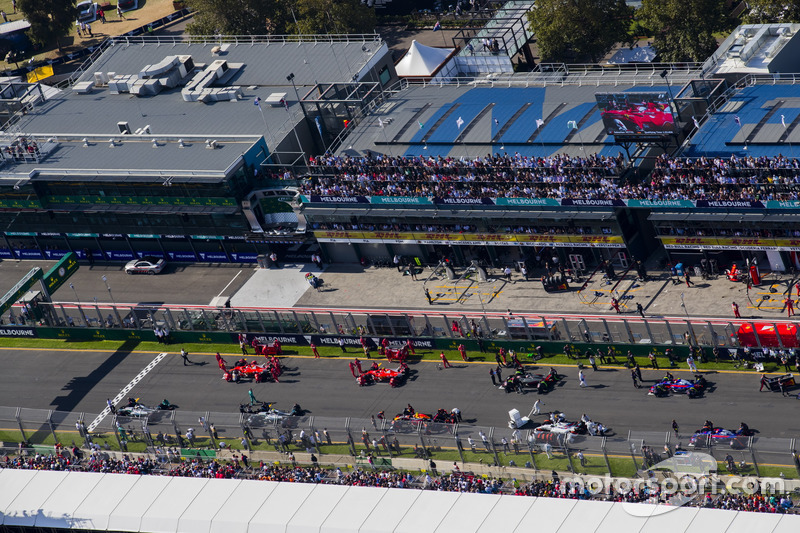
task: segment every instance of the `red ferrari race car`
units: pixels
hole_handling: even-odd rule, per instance
[[[396,349],[385,347],[387,348],[383,348],[383,355],[385,355],[388,361],[397,361],[401,362],[406,361],[409,355],[409,351],[408,346],[403,346],[402,348]]]
[[[223,379],[229,382],[238,382],[247,379],[251,379],[257,383],[266,382],[271,380],[277,382],[283,371],[283,367],[277,358],[274,357],[265,364],[259,364],[255,360],[249,363],[243,358],[236,362],[232,369],[223,368]]]
[[[622,133],[633,133],[664,132],[671,133],[675,127],[673,117],[666,104],[658,102],[649,102],[645,104],[631,106],[625,109],[611,109],[603,112],[604,123],[615,125],[607,127],[607,134]]]
[[[383,368],[375,361],[370,369],[357,375],[356,380],[359,385],[363,386],[377,382],[388,382],[393,388],[403,384],[409,373],[409,368],[407,364],[402,361],[396,369]]]

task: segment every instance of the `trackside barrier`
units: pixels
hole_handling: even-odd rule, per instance
[[[395,421],[392,414],[383,419],[323,417],[314,416],[266,418],[260,415],[186,410],[156,411],[145,417],[134,418],[110,415],[102,419],[94,431],[84,436],[78,423],[96,418],[97,414],[0,407],[0,447],[31,449],[40,453],[53,453],[57,442],[68,450],[75,446],[85,449],[91,444],[101,451],[121,451],[153,454],[159,457],[215,458],[226,452],[270,452],[282,454],[315,454],[319,457],[349,456],[358,463],[380,468],[397,467],[404,459],[433,460],[442,468],[455,463],[483,465],[494,468],[525,468],[535,472],[559,471],[592,476],[647,477],[652,466],[671,456],[679,449],[708,453],[718,461],[718,474],[766,476],[781,479],[800,479],[800,473],[795,438],[751,437],[740,439],[734,447],[728,442],[691,438],[696,428],[676,435],[671,432],[632,432],[623,436],[612,431],[606,436],[568,435],[467,424],[449,424],[424,421]]]

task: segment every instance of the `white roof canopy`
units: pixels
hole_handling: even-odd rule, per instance
[[[76,528],[101,531],[163,532],[222,531],[229,533],[262,531],[295,533],[306,532],[412,532],[528,531],[569,532],[583,530],[623,533],[634,532],[709,533],[767,531],[793,533],[800,531],[800,516],[729,511],[706,508],[661,506],[613,502],[482,494],[259,481],[43,471],[0,469],[0,525],[33,525],[59,529]]]
[[[414,39],[410,48],[400,61],[395,66],[398,76],[429,76],[437,70],[454,50],[453,48],[438,48],[421,45]]]

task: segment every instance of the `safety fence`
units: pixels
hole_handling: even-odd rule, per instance
[[[32,449],[40,453],[52,453],[57,442],[67,451],[73,448],[149,453],[166,462],[184,457],[214,458],[222,450],[279,452],[287,455],[306,452],[324,456],[350,456],[354,463],[374,468],[391,468],[394,458],[434,459],[443,465],[460,462],[502,467],[517,467],[546,472],[557,471],[600,476],[625,477],[647,477],[647,470],[681,450],[709,453],[718,462],[717,473],[788,479],[800,479],[800,465],[796,450],[796,439],[747,436],[723,439],[686,433],[634,432],[619,434],[609,427],[604,435],[577,435],[527,429],[481,426],[470,423],[467,412],[458,423],[435,423],[429,420],[394,420],[392,415],[382,419],[305,416],[291,416],[278,412],[256,414],[188,411],[181,409],[143,413],[139,417],[7,407],[0,407],[0,447]]]
[[[737,349],[748,345],[757,356],[763,346],[783,349],[798,346],[797,329],[793,324],[777,320],[759,321],[670,317],[656,318],[614,317],[524,313],[511,316],[503,313],[463,312],[383,311],[288,308],[236,308],[171,305],[165,306],[38,302],[12,308],[3,317],[4,336],[12,336],[93,340],[114,339],[155,340],[154,328],[167,329],[176,342],[238,342],[238,334],[243,333],[270,342],[277,338],[282,344],[305,345],[310,344],[338,346],[339,337],[343,337],[347,345],[360,348],[360,336],[387,337],[395,340],[411,338],[417,346],[452,350],[461,342],[471,351],[491,351],[500,346],[512,346],[519,350],[531,352],[542,345],[546,353],[561,352],[566,343],[574,344],[574,353],[581,354],[588,348],[615,346],[616,354],[622,357],[628,349],[638,356],[652,352],[663,356],[670,347],[676,357],[685,356],[691,346],[702,347],[700,357],[711,357],[712,348],[717,348],[716,357],[737,359]],[[489,303],[494,296],[490,292],[478,292],[482,302]]]

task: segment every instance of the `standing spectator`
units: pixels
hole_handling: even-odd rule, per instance
[[[616,297],[612,297],[611,300],[611,307],[615,310],[617,314],[620,314],[621,312],[618,299]]]
[[[251,387],[248,391],[249,401],[251,406],[256,404],[257,402],[258,404]]]
[[[116,409],[113,402],[109,399],[107,399],[107,405],[111,414],[116,414]]]
[[[792,296],[787,296],[787,297],[784,301],[787,313],[787,317],[790,317],[794,315],[793,303],[794,303],[791,297]]]
[[[340,337],[338,340],[338,343],[343,353],[346,353],[345,342],[344,338]]]
[[[7,15],[4,10],[0,10],[0,17],[1,15],[3,19],[7,24],[8,20]]]
[[[506,279],[507,283],[511,281],[511,276],[512,272],[510,267],[506,266],[506,267],[504,270],[504,275]]]
[[[643,382],[642,374],[640,366],[639,367],[638,363],[635,363],[634,369],[638,378],[639,382]]]
[[[583,370],[579,370],[578,379],[579,377],[580,386],[581,388],[585,388],[587,386],[584,373]]]
[[[97,16],[101,21],[104,25],[106,22],[105,13],[103,9],[103,8],[98,6],[97,11]]]
[[[462,342],[462,344],[459,344],[458,349],[463,361],[465,361],[465,362],[469,360],[467,356],[465,347]]]
[[[12,0],[12,6],[14,15],[15,14],[17,13],[17,0]]]
[[[525,280],[526,281],[528,281],[529,277],[528,271],[525,265],[523,264],[520,268],[521,274]]]
[[[488,439],[485,433],[481,430],[480,432],[479,430],[479,435],[482,441],[484,447],[487,452],[490,451],[490,448]]]
[[[734,315],[735,318],[741,318],[740,312],[739,310],[739,306],[736,302],[732,302],[732,308]]]
[[[762,374],[760,380],[760,387],[759,391],[761,392],[766,387],[769,391],[769,385],[768,380],[766,376],[766,374]]]
[[[688,268],[685,271],[685,280],[688,288],[689,287],[692,285],[690,274]]]
[[[116,10],[118,17],[122,20],[126,20],[126,19],[123,14],[122,10],[119,4],[118,3]]]
[[[678,423],[673,418],[672,424],[672,428],[677,438],[678,435],[679,429]]]
[[[631,369],[631,377],[635,388],[640,388],[640,386],[637,380],[637,378],[636,371],[633,369]]]
[[[310,345],[310,347],[315,358],[320,358],[320,355],[315,344],[312,342]]]
[[[636,310],[640,315],[643,319],[645,317],[644,312],[644,308],[639,301],[636,304]]]
[[[424,293],[426,297],[429,304],[430,305],[432,305],[432,300],[431,295],[428,289],[426,287],[424,290]]]
[[[652,368],[658,370],[659,368],[656,355],[653,351],[651,351],[648,356],[652,366]]]
[[[498,385],[497,384],[496,380],[496,376],[494,368],[490,368],[490,377],[494,386]]]
[[[586,465],[586,460],[584,454],[579,450],[577,454],[577,458],[579,459],[581,467],[585,467]]]
[[[592,354],[589,358],[589,362],[594,371],[597,371],[597,367],[595,358]]]
[[[690,354],[686,361],[689,368],[693,373],[697,373],[697,368],[694,359]]]
[[[785,369],[785,372],[789,373],[791,370],[789,364],[789,359],[788,355],[784,351],[781,355],[781,365],[782,363]]]
[[[89,37],[93,37],[93,35],[90,23],[86,23],[85,27],[85,31],[88,33]],[[90,264],[91,266],[91,259],[89,259]],[[89,257],[87,253],[87,255],[87,260]]]
[[[548,459],[552,459],[552,446],[549,442],[544,445],[544,450],[546,454]]]

